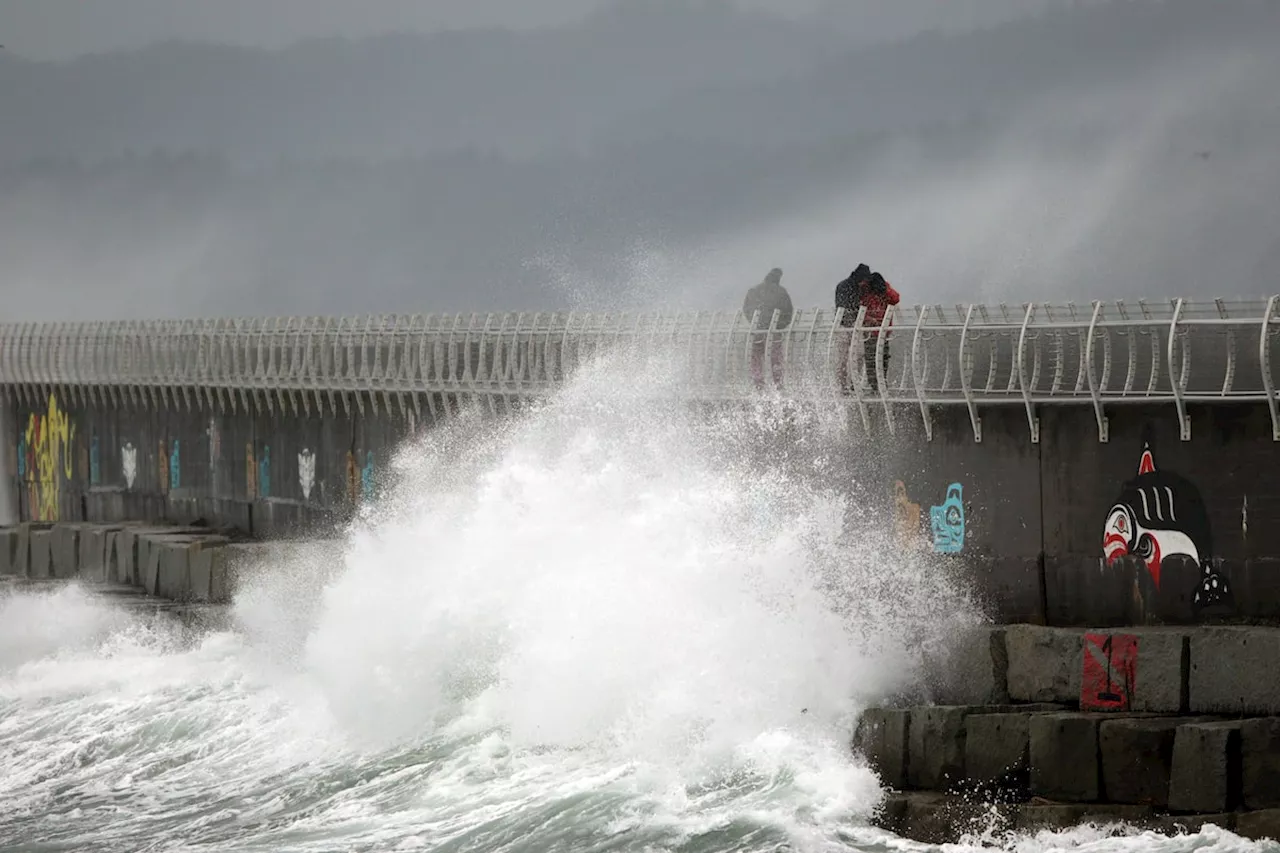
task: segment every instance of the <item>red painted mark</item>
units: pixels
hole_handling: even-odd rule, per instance
[[[1135,686],[1138,656],[1138,639],[1134,635],[1085,634],[1083,648],[1083,664],[1080,703],[1081,710],[1104,711],[1126,711],[1130,709]]]

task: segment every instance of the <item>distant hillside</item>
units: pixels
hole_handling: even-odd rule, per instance
[[[327,312],[530,308],[671,301],[702,307],[738,304],[741,291],[777,262],[798,303],[826,304],[836,279],[863,258],[884,269],[912,301],[1271,292],[1280,260],[1280,50],[1280,5],[1270,0],[1121,0],[1046,14],[967,34],[919,36],[894,45],[847,51],[836,37],[715,6],[623,9],[570,30],[520,35],[495,31],[310,44],[275,53],[179,44],[62,64],[0,61],[0,254],[9,316]]]

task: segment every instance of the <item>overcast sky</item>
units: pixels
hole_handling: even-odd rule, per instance
[[[605,4],[608,0],[0,0],[0,44],[19,56],[34,59],[59,59],[131,48],[164,39],[177,38],[276,48],[301,39],[332,36],[360,37],[391,32],[427,32],[440,29],[496,25],[521,28],[569,24]],[[1071,0],[735,0],[738,4],[793,16],[811,13],[824,7],[836,9],[854,35],[893,37],[928,28],[961,28],[993,22],[1021,13]]]

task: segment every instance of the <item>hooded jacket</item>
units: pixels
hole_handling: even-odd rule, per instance
[[[756,310],[760,312],[755,324],[756,329],[764,330],[769,328],[774,310],[780,311],[776,329],[783,329],[790,325],[793,315],[793,304],[788,292],[780,283],[782,270],[775,268],[768,274],[763,282],[754,286],[747,292],[743,305],[743,312],[749,319]]]

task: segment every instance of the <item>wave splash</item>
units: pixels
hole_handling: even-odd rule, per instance
[[[0,846],[18,841],[124,851],[169,845],[216,850],[881,850],[904,845],[865,825],[881,794],[879,783],[848,746],[861,707],[916,682],[920,647],[940,643],[979,618],[960,584],[928,556],[901,552],[860,493],[857,442],[830,413],[800,411],[766,398],[747,408],[676,402],[670,365],[614,357],[593,363],[556,397],[502,421],[465,414],[402,449],[379,498],[340,543],[316,543],[258,574],[233,605],[236,630],[187,641],[75,590],[0,598]],[[1226,834],[1195,843],[1227,849],[1240,841]],[[1018,838],[1024,850],[1050,842]]]

